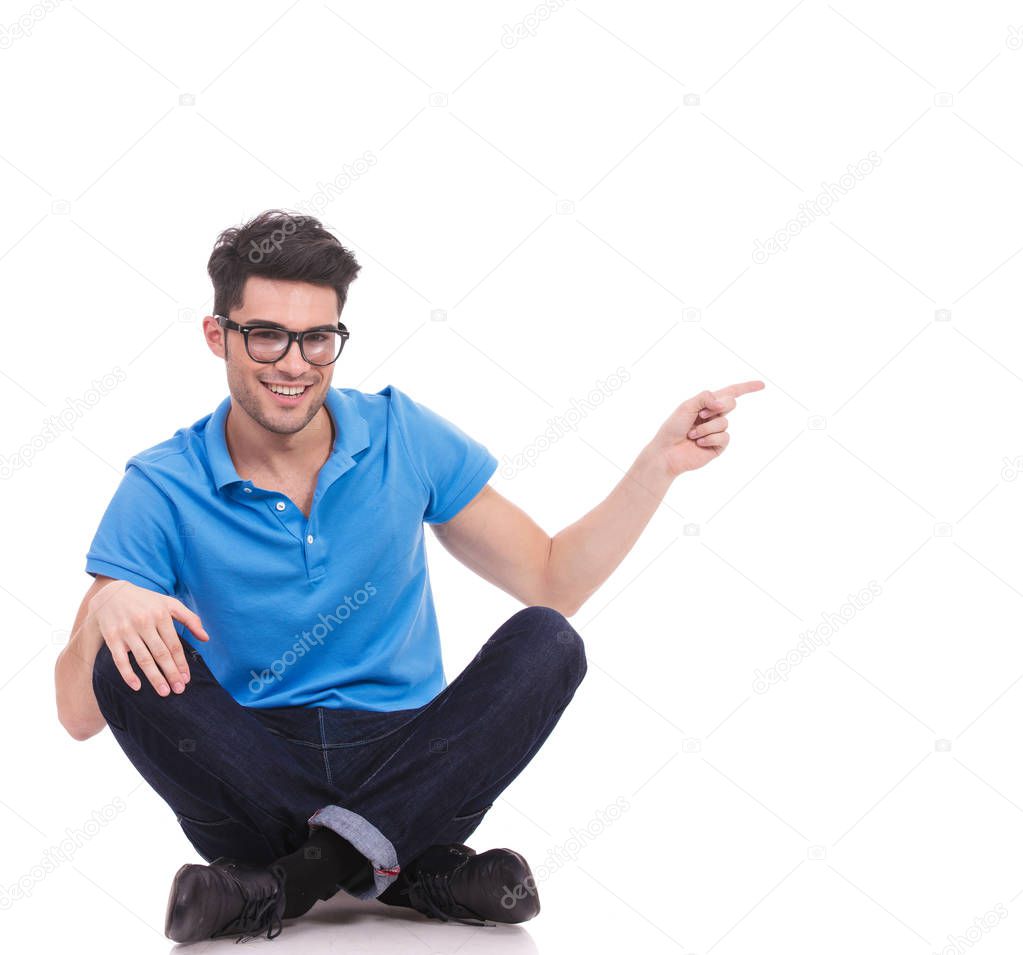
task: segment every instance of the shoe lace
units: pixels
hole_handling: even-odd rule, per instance
[[[450,888],[450,872],[434,872],[424,871],[418,873],[417,878],[409,884],[408,898],[415,908],[427,915],[445,921],[453,921],[469,925],[490,926],[494,924],[455,900]],[[456,907],[471,914],[472,918],[458,916],[452,913]]]
[[[274,865],[269,868],[275,878],[275,887],[267,894],[255,893],[251,884],[241,882],[230,869],[225,869],[224,874],[234,882],[245,900],[241,911],[237,917],[211,936],[215,938],[241,933],[245,933],[234,941],[243,942],[263,936],[264,932],[267,939],[273,939],[280,935],[283,929],[281,917],[285,904],[285,898],[283,889],[285,874],[282,866]]]

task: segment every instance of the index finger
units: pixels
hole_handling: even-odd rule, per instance
[[[175,600],[169,607],[171,616],[182,623],[198,638],[205,641],[209,641],[209,636],[203,627],[199,617],[189,608],[180,602]]]
[[[761,390],[765,387],[765,382],[758,380],[752,380],[746,382],[733,384],[712,393],[716,396],[721,396],[738,397],[745,394]]]

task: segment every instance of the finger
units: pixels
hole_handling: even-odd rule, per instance
[[[695,443],[702,447],[718,447],[723,448],[728,444],[729,436],[726,432],[722,432],[705,436],[697,439]]]
[[[687,437],[691,439],[695,439],[713,433],[726,430],[729,424],[728,417],[721,416],[695,426],[688,432]]]
[[[183,676],[180,672],[171,652],[158,630],[156,625],[151,625],[141,634],[164,678],[168,682],[175,693],[183,692],[184,688]]]
[[[678,411],[699,417],[705,410],[710,414],[716,414],[722,406],[723,398],[719,398],[712,392],[708,390],[704,391],[683,402]]]
[[[136,663],[143,672],[158,694],[162,696],[169,696],[170,690],[145,641],[141,635],[137,635],[128,641],[131,651],[135,658]]]
[[[188,683],[190,679],[190,673],[184,650],[173,624],[172,618],[168,615],[157,623],[157,630],[164,644],[168,648],[182,683]]]
[[[207,641],[210,639],[208,634],[203,627],[199,616],[181,602],[174,598],[170,605],[170,615],[183,624],[198,638]]]
[[[765,382],[758,380],[753,380],[745,382],[733,384],[714,392],[717,396],[726,395],[732,397],[738,397],[745,394],[761,390],[765,387]]]
[[[735,399],[727,396],[719,397],[707,408],[701,411],[698,417],[705,420],[725,414],[731,411],[736,407],[736,403]]]
[[[121,646],[110,647],[111,656],[118,671],[127,685],[134,690],[138,691],[141,687],[141,682],[131,666],[126,648]]]

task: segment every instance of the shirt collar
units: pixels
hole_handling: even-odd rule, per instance
[[[355,464],[354,455],[369,446],[369,429],[366,419],[358,412],[354,399],[339,389],[331,387],[327,391],[325,405],[334,423],[335,437],[330,455],[320,471],[320,484],[325,486],[335,478]],[[229,394],[212,414],[207,424],[204,437],[206,450],[217,491],[228,485],[236,483],[246,483],[237,472],[226,444],[225,427],[232,400]]]

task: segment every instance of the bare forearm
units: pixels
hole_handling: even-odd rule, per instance
[[[552,539],[546,568],[548,587],[553,602],[573,614],[603,584],[632,548],[654,513],[674,479],[660,456],[649,447],[644,448],[628,471],[605,499],[580,519],[555,535]]]
[[[85,739],[99,732],[106,724],[95,698],[92,686],[92,677],[95,658],[104,641],[93,617],[84,613],[75,622],[74,629],[68,643],[61,652],[55,666],[55,682],[58,720],[75,739]]]

